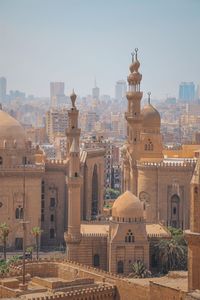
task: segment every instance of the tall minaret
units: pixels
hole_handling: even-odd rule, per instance
[[[73,138],[76,138],[76,141],[79,147],[79,141],[81,129],[79,128],[78,127],[78,119],[79,109],[78,111],[75,105],[76,99],[77,97],[73,89],[73,91],[70,97],[72,105],[71,109],[68,110],[68,127],[66,131],[67,141],[67,157],[69,157],[69,154],[72,143]]]
[[[137,195],[137,169],[135,168],[136,162],[140,157],[140,146],[141,148],[140,134],[142,126],[141,105],[141,101],[143,93],[140,90],[140,83],[143,76],[138,72],[140,65],[137,55],[138,49],[136,48],[134,53],[132,53],[132,63],[130,66],[130,73],[127,79],[129,86],[128,91],[126,96],[128,101],[128,111],[124,114],[127,121],[127,132],[126,153],[126,160],[125,164],[126,171],[123,175],[127,178],[124,178],[124,190],[129,189],[133,194]],[[126,165],[128,161],[128,166]],[[128,176],[130,178],[127,180]]]
[[[74,91],[71,96],[72,108],[68,112],[69,120],[69,124],[67,132],[67,136],[69,139],[69,144],[68,144],[70,148],[68,153],[69,163],[69,174],[67,179],[68,191],[68,229],[65,235],[65,237],[67,248],[67,259],[72,260],[78,261],[78,254],[77,247],[79,243],[80,245],[81,239],[81,233],[80,229],[81,219],[81,209],[80,205],[81,199],[81,192],[82,178],[80,174],[80,153],[79,144],[80,130],[78,127],[78,111],[75,105],[76,97]]]
[[[188,288],[190,292],[197,289],[200,290],[200,159],[199,159],[196,166],[192,179],[191,184],[191,189],[190,212],[190,230],[185,230],[185,236],[188,243]]]

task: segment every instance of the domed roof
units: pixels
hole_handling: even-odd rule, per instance
[[[141,113],[143,117],[143,126],[146,127],[160,127],[161,123],[160,115],[158,111],[149,103],[146,105],[145,105],[141,112]]]
[[[7,113],[4,111],[0,109],[0,140],[13,140],[20,141],[25,140],[25,132],[23,128],[17,120],[12,117]]]
[[[126,192],[119,196],[115,201],[112,208],[112,217],[119,218],[130,219],[138,219],[143,218],[143,206],[139,198],[134,195],[129,191],[126,191]]]

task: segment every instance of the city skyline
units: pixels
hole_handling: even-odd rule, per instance
[[[200,29],[200,21],[198,17],[200,2],[195,0],[167,1],[137,1],[77,1],[28,1],[20,0],[16,2],[0,0],[0,29],[2,44],[0,51],[0,76],[7,77],[8,91],[17,89],[39,96],[49,96],[49,81],[65,81],[67,95],[74,87],[78,94],[83,96],[91,93],[94,77],[97,77],[97,84],[102,94],[114,95],[114,88],[116,81],[122,79],[126,80],[127,68],[131,61],[131,53],[135,47],[139,47],[139,57],[142,64],[143,83],[142,88],[144,95],[151,89],[153,98],[164,98],[168,96],[177,96],[180,82],[185,81],[192,81],[196,84],[200,83],[198,54],[200,50],[200,44],[197,39]]]

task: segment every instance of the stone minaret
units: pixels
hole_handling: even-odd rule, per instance
[[[138,49],[136,48],[134,53],[132,53],[132,63],[130,66],[130,73],[127,79],[129,85],[129,89],[127,93],[128,107],[128,111],[124,114],[127,121],[127,141],[125,145],[126,149],[123,149],[126,153],[124,161],[124,183],[123,190],[130,190],[133,194],[137,195],[137,173],[136,175],[137,169],[135,168],[136,160],[140,160],[140,149],[141,147],[140,134],[142,126],[141,105],[141,101],[143,93],[140,90],[140,84],[142,77],[138,70],[139,70],[140,64],[138,60],[137,55]]]
[[[188,242],[188,287],[189,291],[196,290],[196,289],[200,290],[200,160],[198,160],[191,183],[191,192],[190,215],[190,230],[185,231],[185,236]]]
[[[72,108],[68,111],[69,121],[69,125],[67,131],[67,137],[69,138],[68,145],[70,147],[68,152],[69,166],[69,174],[67,179],[68,191],[68,229],[66,235],[65,233],[65,237],[67,248],[67,258],[70,260],[74,260],[78,261],[78,253],[77,248],[81,241],[81,233],[80,229],[81,217],[81,210],[80,206],[81,198],[81,192],[82,178],[80,174],[80,153],[79,144],[80,130],[78,127],[78,111],[75,105],[76,97],[73,91],[71,96]]]
[[[81,129],[79,128],[78,127],[78,117],[79,111],[76,107],[75,104],[77,96],[76,95],[73,91],[70,97],[71,99],[72,106],[71,109],[68,110],[68,127],[66,131],[67,141],[67,157],[69,158],[70,149],[71,147],[73,138],[75,138],[78,145],[79,147],[79,141]]]

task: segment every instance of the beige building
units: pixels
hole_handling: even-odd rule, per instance
[[[169,238],[170,235],[166,228],[159,224],[146,224],[144,207],[139,198],[134,195],[128,190],[115,200],[112,210],[112,216],[109,222],[81,222],[81,188],[83,184],[84,177],[82,175],[80,165],[80,149],[79,145],[80,131],[78,127],[78,111],[75,104],[76,99],[76,95],[72,93],[71,97],[72,103],[72,107],[69,113],[70,126],[67,132],[68,141],[69,165],[69,174],[67,178],[68,194],[68,228],[65,235],[65,239],[67,247],[67,259],[96,267],[116,273],[130,274],[132,263],[138,260],[143,261],[148,268],[150,266],[149,257],[152,257],[151,249],[153,248],[153,243],[157,242],[159,238]],[[94,196],[99,190],[100,186],[96,183],[96,188],[91,192]],[[96,175],[93,173],[92,181],[95,180]]]
[[[3,221],[9,224],[11,228],[11,232],[8,243],[10,247],[21,248],[22,242],[22,235],[20,221],[23,216],[24,209],[22,199],[25,194],[26,218],[29,222],[27,226],[29,233],[33,226],[40,226],[43,230],[41,241],[42,246],[48,247],[61,245],[64,240],[64,230],[67,247],[67,255],[69,259],[117,273],[129,274],[133,261],[142,260],[147,267],[151,267],[153,259],[152,254],[152,246],[159,238],[169,238],[170,234],[163,225],[171,225],[176,227],[189,228],[189,186],[196,161],[188,161],[184,158],[164,158],[160,130],[160,116],[156,109],[149,103],[141,110],[140,103],[142,96],[140,89],[140,82],[142,77],[138,70],[140,65],[136,53],[130,68],[131,73],[128,77],[129,87],[127,94],[128,110],[125,115],[127,122],[127,141],[123,148],[123,194],[114,202],[110,221],[91,222],[91,220],[102,214],[104,182],[104,149],[85,149],[81,151],[79,143],[81,130],[78,126],[78,120],[79,112],[76,106],[76,94],[71,94],[71,107],[68,111],[68,126],[66,132],[67,141],[66,150],[67,154],[65,160],[47,161],[39,148],[33,149],[30,142],[27,142],[23,129],[18,122],[1,110],[0,145],[1,149],[1,183],[0,187],[1,203],[0,212]],[[26,236],[28,245],[34,243],[30,234]]]
[[[27,246],[34,244],[34,238],[30,233],[33,226],[38,226],[42,228],[41,245],[44,248],[57,247],[64,244],[64,232],[67,228],[68,192],[68,187],[66,180],[69,174],[69,157],[67,156],[62,160],[50,160],[46,159],[42,150],[38,147],[34,148],[29,140],[28,141],[24,130],[20,123],[2,110],[0,110],[0,211],[0,222],[6,222],[10,228],[10,233],[8,239],[8,249],[22,249],[23,239],[22,222],[24,211],[27,222],[27,238],[26,242]],[[83,177],[83,183],[81,187],[81,219],[89,220],[101,214],[103,205],[103,184],[104,162],[104,149],[87,149],[81,152],[80,167],[80,171]],[[67,131],[67,138],[69,143],[71,133],[74,129],[75,124],[73,124],[70,118],[72,110],[68,110],[69,118],[69,123]]]
[[[190,183],[196,162],[196,160],[187,158],[187,156],[167,157],[163,155],[162,137],[160,131],[161,122],[159,113],[150,102],[150,92],[149,95],[148,104],[141,110],[141,101],[143,94],[140,89],[142,76],[139,72],[140,62],[139,64],[136,48],[135,56],[130,67],[130,73],[128,77],[128,82],[129,86],[127,94],[128,108],[125,114],[127,122],[127,141],[123,147],[122,153],[123,155],[123,191],[130,190],[133,194],[137,195],[144,205],[147,221],[151,223],[161,222],[165,225],[169,226],[178,227],[185,229],[189,228],[189,209]]]
[[[64,137],[65,135],[66,129],[68,126],[68,110],[65,108],[60,109],[56,108],[51,108],[46,114],[46,132],[50,143],[53,143],[55,139],[55,137],[59,136],[60,137]]]

